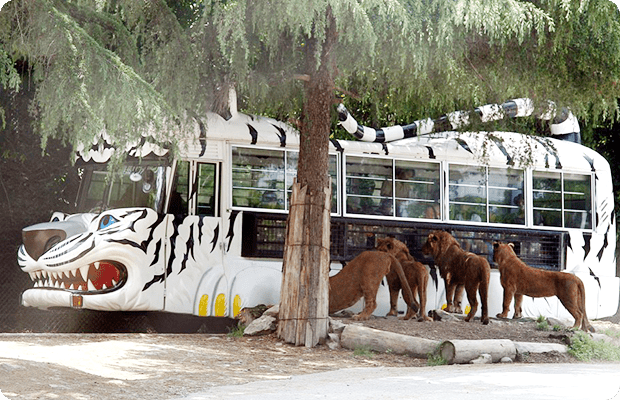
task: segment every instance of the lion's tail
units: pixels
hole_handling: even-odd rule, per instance
[[[390,255],[392,260],[392,266],[396,271],[398,275],[401,282],[401,286],[404,298],[409,307],[416,313],[418,312],[419,308],[418,303],[416,302],[401,264],[394,256]]]
[[[585,288],[582,280],[578,278],[579,305],[583,315],[582,314],[581,328],[585,331],[595,332],[595,330],[588,320],[586,312],[585,292]]]
[[[484,272],[480,283],[479,288],[479,292],[481,304],[481,319],[483,324],[486,325],[489,323],[488,297],[490,277],[490,269],[485,269],[485,274]]]

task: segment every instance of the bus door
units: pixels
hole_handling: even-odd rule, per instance
[[[223,271],[223,227],[220,208],[221,194],[220,186],[221,176],[221,162],[203,162],[188,160],[179,160],[176,165],[168,205],[168,213],[173,222],[169,230],[169,240],[165,311],[189,313],[202,316],[226,316],[226,300],[225,296],[227,284]]]

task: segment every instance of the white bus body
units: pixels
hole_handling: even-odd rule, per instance
[[[50,222],[25,228],[18,259],[21,268],[31,276],[34,286],[22,294],[22,305],[41,308],[66,307],[113,311],[162,311],[203,316],[235,316],[243,307],[279,303],[288,191],[296,172],[299,136],[290,126],[271,119],[236,114],[228,121],[212,113],[196,131],[196,135],[181,145],[181,158],[170,163],[162,149],[144,146],[126,150],[131,156],[119,179],[106,180],[106,165],[112,149],[107,145],[81,151],[82,187],[78,204],[83,213],[71,215],[55,213]],[[392,235],[406,243],[415,257],[430,267],[427,310],[439,308],[445,303],[444,285],[430,259],[419,252],[430,230],[447,228],[466,249],[491,258],[493,240],[513,241],[518,255],[532,266],[574,273],[585,282],[587,315],[592,319],[613,315],[618,308],[619,288],[615,259],[616,232],[611,172],[607,161],[593,150],[571,142],[504,132],[480,133],[441,132],[385,143],[332,140],[330,146],[330,173],[332,177],[332,274],[361,251],[374,247],[376,237]],[[556,298],[524,298],[523,316],[572,318]],[[489,297],[490,316],[501,311],[502,295],[498,269],[492,269]],[[385,315],[390,308],[387,285],[380,286],[375,315]],[[406,310],[401,300],[399,311]]]

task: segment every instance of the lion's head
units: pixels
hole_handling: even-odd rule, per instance
[[[494,253],[493,251],[493,261],[499,264],[501,264],[504,259],[511,256],[516,256],[514,249],[514,243],[504,243],[496,241],[493,244]]]
[[[426,241],[422,247],[422,253],[426,255],[432,255],[434,258],[442,254],[451,246],[455,245],[460,248],[460,246],[454,237],[447,232],[435,230],[430,233]]]
[[[388,237],[384,239],[378,238],[377,241],[378,241],[377,250],[389,253],[396,257],[400,262],[407,260],[411,261],[413,258],[410,253],[406,245],[402,242],[392,237]]]

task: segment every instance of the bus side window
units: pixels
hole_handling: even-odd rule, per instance
[[[208,164],[200,163],[198,166],[198,179],[196,213],[202,216],[216,216],[216,164]]]
[[[168,214],[179,215],[188,215],[189,183],[189,161],[178,161],[176,166],[175,175],[173,179],[173,184],[168,209]]]

